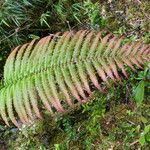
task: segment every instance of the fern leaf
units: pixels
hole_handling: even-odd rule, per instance
[[[1,90],[0,97],[1,102],[0,107],[0,112],[1,116],[5,123],[9,126],[8,119],[6,113],[6,107],[9,107],[5,105],[7,104],[6,101],[6,95],[5,90],[7,89],[4,88]]]
[[[60,91],[61,94],[62,92],[65,97],[68,105],[71,106],[73,105],[70,95],[69,95],[67,87],[63,79],[62,80],[63,76],[61,70],[58,66],[55,70],[56,80],[57,84],[58,82],[58,87]]]
[[[45,94],[45,89],[47,89],[48,88],[46,83],[45,82],[44,78],[45,80],[45,74],[40,74],[36,77],[38,78],[35,80],[36,91],[37,89],[38,95],[39,95],[41,100],[43,103],[43,104],[47,110],[51,112],[52,114],[52,110],[48,100]]]
[[[23,96],[24,101],[23,99],[24,105],[28,115],[30,118],[31,120],[33,118],[33,114],[31,108],[31,104],[29,96],[29,91],[28,93],[27,85],[25,80],[22,81],[23,83],[22,82],[23,86],[22,88]]]
[[[30,78],[27,82],[27,87],[29,95],[29,98],[31,102],[31,104],[35,113],[38,118],[42,118],[38,107],[37,94],[35,90],[34,79]]]
[[[66,84],[70,90],[70,91],[75,98],[80,102],[82,101],[77,90],[72,81],[70,77],[68,68],[67,67],[63,67],[61,70],[64,78],[64,80]]]
[[[52,115],[56,112],[64,112],[69,106],[72,107],[77,103],[82,103],[87,102],[88,98],[94,89],[98,89],[100,92],[105,93],[102,82],[106,83],[110,88],[110,80],[113,80],[117,84],[123,77],[119,74],[120,70],[124,76],[127,77],[126,67],[136,70],[138,68],[142,68],[144,63],[150,60],[150,45],[143,44],[142,42],[128,42],[124,43],[124,37],[119,37],[110,33],[104,36],[102,32],[96,32],[85,30],[81,30],[77,32],[69,31],[63,33],[59,32],[54,35],[47,36],[39,40],[34,40],[29,43],[17,47],[12,51],[7,60],[4,69],[4,82],[3,86],[0,90],[0,113],[2,118],[8,126],[10,120],[19,128],[18,117],[25,124],[29,124],[29,119],[33,119],[34,114],[39,118],[42,118],[40,111],[41,109],[46,108]]]
[[[79,76],[81,80],[82,83],[83,81],[84,89],[89,93],[87,94],[91,94],[91,90],[89,84],[87,74],[85,72],[85,65],[84,67],[82,62],[77,63],[79,64],[75,64],[77,65],[77,69]]]
[[[14,124],[15,125],[18,127],[19,127],[18,123],[14,115],[13,106],[13,98],[12,87],[8,87],[7,90],[6,104],[7,108],[7,112],[10,119]]]
[[[22,102],[23,98],[22,100],[20,89],[21,89],[20,84],[17,84],[13,86],[13,104],[16,111],[21,121],[25,124],[27,124],[28,120],[26,116],[25,109],[24,111],[24,106]]]

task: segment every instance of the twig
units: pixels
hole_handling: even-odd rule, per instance
[[[139,140],[137,140],[133,142],[129,145],[132,146],[139,142]]]

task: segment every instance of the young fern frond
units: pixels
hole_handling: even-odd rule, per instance
[[[97,88],[100,92],[105,93],[105,92],[101,83],[103,80],[109,87],[110,85],[109,80],[118,81],[122,79],[120,72],[127,78],[126,66],[127,66],[134,70],[139,67],[140,69],[144,63],[150,60],[150,45],[145,45],[141,42],[128,42],[124,44],[124,38],[111,34],[107,34],[106,36],[102,36],[102,32],[97,33],[93,31],[83,30],[76,32],[72,32],[58,33],[45,37],[40,40],[34,40],[29,43],[19,46],[12,51],[6,62],[4,69],[4,84],[0,91],[0,115],[8,126],[10,119],[17,127],[18,125],[16,113],[21,121],[26,124],[32,119],[34,114],[41,119],[40,109],[45,108],[52,114],[56,112],[64,112],[68,106],[73,107],[77,103],[82,103],[87,102],[88,98],[93,90]]]

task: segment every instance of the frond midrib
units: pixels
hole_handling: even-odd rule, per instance
[[[92,62],[94,60],[95,62],[95,60],[99,61],[102,60],[106,60],[105,62],[107,62],[107,60],[112,60],[115,61],[116,59],[122,61],[120,60],[126,59],[130,59],[131,56],[131,58],[135,57],[135,58],[139,57],[143,57],[143,55],[138,55],[122,56],[124,55],[120,56],[118,55],[112,56],[111,55],[109,56],[94,57],[80,58],[76,58],[66,62],[59,61],[59,64],[58,62],[56,63],[52,63],[54,64],[48,67],[45,68],[41,67],[45,65],[42,65],[46,63],[44,61],[43,64],[41,64],[40,70],[35,70],[31,71],[31,70],[27,72],[28,71],[23,71],[27,74],[24,74],[24,73],[17,75],[21,77],[19,78],[17,77],[16,79],[14,75],[13,78],[13,79],[5,81],[4,80],[4,85],[5,87],[9,86],[13,84],[15,84],[21,80],[27,78],[34,76],[37,76],[35,75],[42,73],[40,72],[45,72],[49,69],[54,69],[52,68],[61,67],[59,68],[66,66],[68,66],[70,64],[75,64],[83,62],[90,62],[88,61]]]

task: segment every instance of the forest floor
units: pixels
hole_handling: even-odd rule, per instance
[[[144,69],[140,69],[135,72],[127,68],[130,76],[119,84],[111,83],[112,87],[107,89],[107,94],[104,95],[95,90],[91,96],[90,101],[86,104],[80,106],[64,115],[58,115],[52,118],[48,112],[43,112],[44,119],[40,120],[35,120],[29,127],[25,126],[19,129],[12,125],[8,128],[0,118],[0,150],[149,150],[150,148],[150,81],[150,64],[145,64]],[[77,1],[67,0],[62,1],[38,0],[26,0],[22,1],[16,0],[2,0],[0,3],[0,80],[3,81],[3,70],[5,62],[12,49],[18,45],[22,44],[36,38],[40,38],[60,31],[86,29],[95,30],[97,31],[104,30],[126,37],[128,41],[142,41],[148,45],[150,42],[150,0],[92,0]],[[136,101],[136,93],[140,93],[141,98],[140,102]],[[141,87],[141,83],[145,83],[143,87]]]

